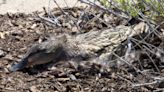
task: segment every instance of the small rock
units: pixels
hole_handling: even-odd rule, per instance
[[[69,75],[69,76],[71,80],[77,80],[77,78],[72,74]]]
[[[42,91],[38,90],[36,86],[31,86],[30,88],[31,92],[40,92]]]
[[[0,57],[4,57],[6,54],[3,50],[0,50]]]
[[[77,27],[73,27],[72,29],[72,33],[78,33],[78,28]]]
[[[10,72],[8,68],[4,68],[4,70],[7,74],[8,73]]]
[[[0,37],[1,39],[5,39],[5,33],[1,32],[0,33]]]
[[[52,71],[57,70],[57,68],[53,66],[54,67],[48,68],[48,69]]]
[[[13,60],[15,58],[11,55],[9,54],[4,57],[4,58],[8,60]]]
[[[20,30],[15,30],[10,33],[14,36],[23,36],[23,32]]]
[[[34,24],[29,28],[34,29],[37,27],[37,24]]]

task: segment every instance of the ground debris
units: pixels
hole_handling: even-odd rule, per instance
[[[81,14],[85,10],[78,8],[71,9],[62,9],[66,12],[73,17],[72,20],[68,20],[68,16],[65,15],[59,10],[54,11],[53,13],[58,19],[59,24],[55,25],[51,23],[44,20],[36,19],[36,16],[29,14],[30,15],[21,14],[1,15],[0,19],[1,23],[0,38],[0,56],[2,56],[0,59],[0,91],[17,91],[24,92],[28,91],[37,92],[51,92],[66,91],[70,92],[74,91],[78,92],[80,91],[93,92],[97,91],[98,92],[104,91],[123,92],[131,91],[137,92],[144,91],[146,92],[162,90],[163,86],[163,81],[156,82],[155,77],[161,78],[164,76],[163,72],[164,68],[163,59],[163,49],[164,44],[161,31],[160,30],[152,31],[148,30],[150,29],[143,21],[138,24],[132,25],[132,28],[135,27],[133,33],[134,31],[138,34],[137,32],[141,32],[140,36],[136,36],[129,38],[130,40],[123,39],[126,41],[120,42],[122,44],[111,53],[115,53],[110,57],[104,58],[110,54],[103,52],[111,48],[99,50],[101,55],[99,59],[95,59],[91,62],[81,63],[79,66],[71,60],[66,65],[66,62],[60,63],[36,66],[25,69],[21,71],[11,73],[7,71],[8,66],[20,61],[26,51],[35,43],[39,43],[46,40],[49,35],[57,35],[65,33],[73,36],[78,35],[82,35],[86,33],[94,32],[96,30],[102,31],[107,29],[114,28],[121,26],[127,27],[126,23],[120,22],[125,19],[120,19],[115,16],[111,15],[107,15],[100,11],[90,9],[86,8],[86,14]],[[109,58],[113,60],[109,68],[108,63],[97,63],[98,60],[103,61],[108,60]],[[92,51],[96,51],[100,48],[96,48],[95,46],[102,47],[102,45],[106,45],[106,43],[100,45],[97,41],[97,44],[92,46]],[[149,35],[145,35],[146,30],[150,31]],[[94,40],[88,38],[88,42],[90,41],[95,42]],[[143,37],[145,41],[140,41],[142,38]],[[121,47],[124,53],[121,53]],[[76,25],[71,21],[75,21]],[[45,13],[44,17],[48,16]],[[137,87],[133,85],[138,84]],[[110,41],[116,40],[115,38]],[[117,62],[118,64],[114,64]],[[142,85],[147,84],[149,85]]]

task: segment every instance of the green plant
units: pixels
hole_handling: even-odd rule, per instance
[[[128,14],[133,17],[136,17],[142,13],[146,16],[149,17],[154,18],[152,17],[160,16],[164,16],[164,0],[113,0],[113,1],[111,0],[109,3],[109,0],[96,0],[101,3],[101,5],[105,7],[106,8],[115,8]]]

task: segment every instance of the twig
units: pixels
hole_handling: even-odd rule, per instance
[[[159,73],[160,71],[159,69],[151,57],[148,53],[146,53],[149,58],[157,70]],[[150,53],[152,51],[150,50],[145,46],[142,46],[146,49],[149,50]],[[145,50],[145,52],[146,52],[146,51]],[[154,54],[154,53],[153,52],[153,54]]]
[[[67,15],[69,19],[73,21],[79,31],[78,27],[79,28],[75,21],[70,17],[72,16],[70,16],[64,12],[62,8],[60,7],[56,1],[57,0],[53,0],[54,2],[61,11],[61,13],[62,11],[64,15],[65,13],[66,17]]]
[[[145,83],[137,84],[133,84],[132,87],[135,87],[144,86],[156,84],[158,83],[158,81],[154,81],[150,83]]]
[[[54,21],[49,18],[43,17],[38,15],[39,18],[52,24],[54,24],[60,26],[61,26],[59,23]]]
[[[131,86],[133,87],[146,86],[148,85],[159,84],[164,81],[164,78],[154,78],[155,81],[149,83],[145,83],[135,84]]]
[[[130,19],[131,17],[130,16],[126,17],[128,16],[124,16],[121,14],[117,13],[110,9],[105,8],[92,2],[88,0],[80,0],[81,2],[95,7],[95,6],[103,10],[113,14],[116,16],[121,17],[126,19]]]
[[[140,72],[141,74],[141,71],[128,62],[121,57],[120,57],[116,54],[113,52],[112,54],[114,55],[119,59],[124,62],[128,65],[132,67],[133,67],[133,68],[136,72]]]

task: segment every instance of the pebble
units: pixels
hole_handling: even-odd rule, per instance
[[[6,54],[3,50],[0,50],[0,57],[4,57]]]

